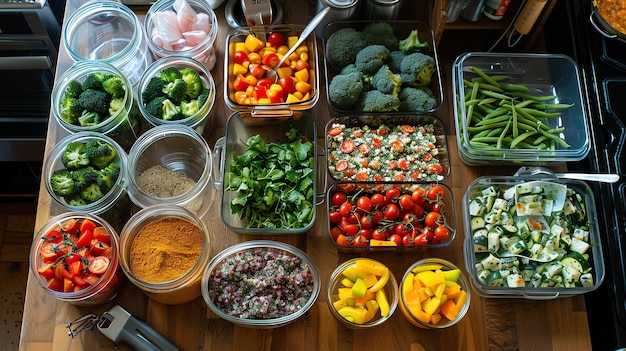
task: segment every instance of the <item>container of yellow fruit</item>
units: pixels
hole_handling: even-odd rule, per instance
[[[408,268],[403,277],[399,287],[399,309],[409,322],[418,327],[428,329],[440,329],[450,327],[462,319],[468,311],[470,303],[470,294],[469,283],[460,269],[453,264],[445,260],[434,258],[426,258],[416,262]]]
[[[381,262],[368,258],[355,258],[345,262],[337,267],[331,276],[328,291],[328,296],[327,300],[332,314],[346,326],[355,329],[368,328],[382,324],[392,316],[398,304],[397,282],[391,270]]]

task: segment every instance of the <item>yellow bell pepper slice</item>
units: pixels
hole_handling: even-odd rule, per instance
[[[390,307],[385,293],[384,290],[380,290],[376,291],[376,298],[375,300],[378,304],[380,309],[381,315],[381,316],[385,317],[389,315],[390,309]]]

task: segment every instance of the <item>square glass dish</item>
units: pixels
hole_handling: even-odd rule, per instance
[[[454,239],[456,234],[454,201],[452,191],[447,185],[435,183],[412,184],[408,183],[338,183],[330,186],[326,199],[329,226],[328,231],[330,239],[340,251],[370,252],[392,250],[410,251],[444,247],[448,246]]]
[[[519,172],[514,176],[479,177],[470,184],[463,198],[463,217],[466,236],[464,244],[466,267],[473,286],[482,297],[493,297],[539,299],[550,299],[586,293],[598,289],[604,278],[604,264],[599,234],[596,209],[591,188],[583,181],[561,179],[545,174],[524,174]]]
[[[316,129],[313,117],[307,112],[294,111],[292,116],[288,118],[266,117],[252,117],[251,111],[239,111],[232,114],[226,122],[225,136],[220,138],[214,146],[214,166],[218,170],[214,183],[221,193],[220,211],[222,220],[229,229],[242,234],[297,234],[304,233],[312,227],[315,219],[317,190]]]
[[[586,110],[582,96],[579,70],[575,62],[567,56],[555,54],[499,53],[470,52],[457,57],[453,65],[452,81],[454,97],[454,108],[457,140],[460,158],[468,165],[499,164],[504,165],[531,165],[535,166],[550,165],[584,159],[590,150],[590,140]]]
[[[441,120],[433,115],[406,115],[353,115],[333,118],[326,124],[326,151],[327,167],[330,177],[336,181],[347,182],[367,182],[371,183],[390,182],[440,182],[450,173],[450,167],[445,128]]]
[[[438,55],[432,29],[425,23],[417,21],[389,20],[332,21],[323,30],[323,43],[327,98],[329,106],[337,113],[343,114],[354,113],[421,113],[426,114],[435,112],[442,106],[443,92]],[[383,45],[389,50],[388,56],[382,60],[383,66],[379,64],[356,66],[357,61],[368,62],[364,60],[357,60],[357,54],[364,46]],[[338,79],[333,83],[334,77],[354,71],[355,66],[362,74],[360,79]],[[382,76],[389,72],[379,67],[388,67],[391,73],[400,77],[400,86],[396,79],[373,78],[379,70]],[[362,102],[365,95],[371,95],[367,99],[381,99],[374,105]],[[407,55],[415,56],[408,60],[403,73],[402,62]],[[378,92],[384,93],[383,97],[376,97]],[[394,95],[398,101],[387,95]],[[413,89],[401,90],[409,86]],[[421,55],[412,55],[418,51]],[[407,52],[400,50],[406,47]]]
[[[224,64],[224,100],[231,110],[251,110],[254,115],[290,115],[292,111],[309,110],[318,101],[320,92],[319,86],[318,51],[315,32],[292,54],[278,70],[277,82],[282,88],[271,90],[270,85],[275,82],[269,78],[267,71],[277,65],[278,61],[303,30],[304,26],[292,24],[277,24],[266,26],[240,27],[231,30],[227,37]]]

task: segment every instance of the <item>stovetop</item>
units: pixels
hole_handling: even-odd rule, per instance
[[[589,20],[592,8],[591,0],[584,1],[559,1],[557,5],[562,13],[551,16],[552,26],[547,29],[547,46],[552,50],[571,55],[576,61],[581,70],[590,119],[592,146],[591,152],[584,161],[568,164],[568,169],[576,171],[607,173],[615,173],[620,175],[620,181],[614,184],[590,184],[594,192],[605,264],[605,276],[603,284],[595,291],[585,295],[593,348],[595,350],[611,350],[626,349],[626,102],[626,54],[626,43],[600,35],[592,26]]]

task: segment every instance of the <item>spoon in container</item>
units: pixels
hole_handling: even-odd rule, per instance
[[[278,75],[276,71],[285,61],[301,44],[303,44],[306,39],[316,28],[320,24],[331,8],[330,7],[326,7],[316,15],[307,25],[303,30],[295,44],[286,52],[272,70],[265,71],[265,77],[269,78],[275,82],[277,79]]]
[[[558,253],[554,252],[549,255],[542,256],[538,257],[531,257],[524,255],[518,254],[514,254],[508,251],[501,254],[500,253],[500,257],[518,257],[527,259],[530,261],[540,262],[542,263],[549,262],[557,258],[559,255]]]

